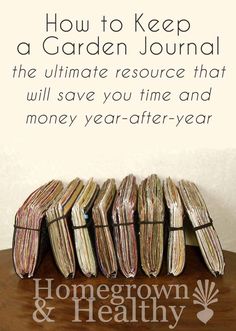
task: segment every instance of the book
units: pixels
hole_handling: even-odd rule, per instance
[[[179,192],[177,187],[171,178],[167,178],[164,182],[164,193],[165,199],[169,212],[169,232],[167,252],[167,265],[168,273],[177,276],[181,274],[184,268],[185,264],[185,238],[183,224],[183,218],[184,212],[182,203]]]
[[[135,221],[134,214],[137,208],[137,188],[136,179],[133,175],[129,175],[124,178],[121,183],[117,192],[114,202],[112,212],[114,238],[118,261],[120,268],[125,277],[133,277],[137,274],[138,259],[137,242],[136,244]]]
[[[179,188],[182,199],[186,210],[193,227],[201,251],[206,264],[209,269],[214,276],[223,275],[224,271],[225,264],[222,250],[219,238],[213,225],[213,222],[210,216],[204,200],[199,190],[195,184],[189,181],[181,180],[179,183]]]
[[[48,246],[48,239],[46,227],[45,216],[46,211],[57,196],[59,195],[63,188],[61,181],[53,180],[35,190],[26,200],[16,213],[15,219],[13,239],[13,262],[15,270],[18,276],[22,278],[28,277],[28,278],[32,277],[44,254]]]
[[[141,265],[143,270],[148,277],[152,276],[156,277],[159,273],[162,265],[164,246],[164,211],[163,192],[161,182],[157,175],[154,174],[143,180],[139,186],[138,195],[138,203],[139,225],[140,230],[139,231],[140,251]]]
[[[97,268],[95,256],[91,238],[91,234],[89,230],[92,221],[91,212],[92,206],[97,195],[99,190],[99,187],[93,179],[91,178],[84,187],[77,199],[72,209],[71,215],[74,233],[74,238],[76,250],[77,259],[81,270],[85,276],[89,277],[97,275]]]
[[[75,257],[73,244],[71,234],[70,214],[72,207],[81,191],[83,187],[83,182],[77,178],[72,181],[68,185],[57,198],[46,212],[49,235],[51,246],[56,264],[63,275],[67,278],[73,278],[75,274]]]
[[[116,191],[115,179],[107,179],[104,183],[94,204],[92,212],[94,225],[95,229],[95,236],[97,256],[100,268],[103,274],[108,278],[115,278],[117,275],[117,269],[118,269],[116,256],[115,249],[110,229],[111,222],[110,211],[114,198]]]

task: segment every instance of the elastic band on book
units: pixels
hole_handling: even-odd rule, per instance
[[[164,221],[139,221],[139,224],[164,224]]]
[[[91,218],[89,221],[82,225],[80,225],[76,226],[72,225],[72,229],[75,230],[84,228],[88,228],[91,224]]]
[[[183,226],[181,227],[169,227],[169,231],[174,231],[183,230]]]
[[[193,227],[194,232],[195,231],[199,231],[198,230],[212,226],[213,226],[213,223],[211,219],[210,218],[210,222],[206,223],[196,227]]]
[[[62,220],[66,218],[67,216],[68,215],[63,215],[59,217],[58,217],[47,223],[47,227],[48,227],[52,224],[60,220]]]
[[[95,229],[96,228],[105,227],[109,227],[109,224],[94,224]]]
[[[114,223],[110,226],[114,227],[119,226],[126,226],[134,224],[134,222],[127,222],[123,223]],[[109,227],[110,225],[108,224],[95,224],[94,227],[96,228],[105,227]]]
[[[19,229],[29,230],[34,231],[40,231],[40,229],[25,227],[14,224],[14,228]]]

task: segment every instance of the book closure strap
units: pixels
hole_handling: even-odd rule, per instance
[[[193,228],[194,232],[208,227],[213,226],[213,222],[211,218],[210,217],[210,222],[194,227]],[[87,228],[91,225],[92,221],[92,219],[91,219],[85,223],[86,224],[76,226],[72,225],[72,229],[77,230],[75,229]],[[35,228],[25,227],[15,224],[14,223],[14,228],[17,229],[21,229],[33,231],[40,231],[40,228]],[[140,225],[147,224],[164,224],[164,222],[162,221],[140,221],[139,223]],[[48,223],[47,222],[47,227],[48,227],[55,222],[56,222],[60,220],[66,219],[67,215],[63,215],[57,218],[56,218]],[[123,223],[113,223],[112,225],[113,227],[120,226],[126,226],[134,224],[134,222],[127,222]],[[181,227],[169,227],[169,231],[176,231],[183,230],[183,226]],[[107,227],[111,226],[108,224],[94,224],[95,229],[96,228]],[[88,219],[88,215],[84,213],[84,219]]]
[[[89,220],[89,221],[82,225],[75,225],[77,226],[73,225],[71,226],[73,230],[84,228],[88,228],[91,224],[91,220]],[[47,228],[48,227],[55,222],[56,222],[60,220],[66,219],[66,218],[69,213],[67,214],[66,214],[54,219],[47,224]],[[84,214],[84,218],[85,220],[88,219],[88,215],[86,214]]]
[[[16,224],[14,224],[14,228],[17,229],[21,229],[35,231],[40,231],[40,229],[27,227],[20,226]]]
[[[206,228],[212,226],[213,228],[213,222],[211,218],[210,217],[210,221],[209,222],[196,227],[193,227],[193,230],[196,231]]]
[[[145,224],[164,224],[164,222],[162,221],[139,221],[139,223],[140,225]]]
[[[89,219],[91,220],[84,222],[86,223],[82,225],[78,225],[76,226],[72,225],[72,229],[75,230],[79,229],[88,228],[90,227],[92,223],[92,219]],[[84,218],[85,220],[88,219],[88,215],[86,214],[84,214]]]
[[[91,224],[92,223],[92,219],[91,219],[85,223],[86,224],[76,226],[72,225],[72,229],[75,230],[84,228],[88,228]],[[135,223],[133,222],[127,222],[123,223],[115,223],[111,225],[115,227],[118,226],[127,226]],[[66,218],[66,215],[63,215],[53,220],[47,225],[48,227],[53,223],[55,222]],[[94,224],[95,229],[96,228],[107,227],[111,226],[108,224]],[[84,218],[87,219],[88,219],[88,215],[86,214],[84,214]]]
[[[207,223],[194,227],[193,228],[194,232],[195,232],[202,229],[212,226],[213,228],[213,222],[211,218],[210,217],[210,221]],[[181,227],[169,227],[169,231],[174,231],[183,230],[183,226]]]
[[[183,226],[179,227],[169,227],[169,231],[176,231],[183,230]]]
[[[58,217],[47,223],[47,227],[51,226],[52,224],[60,220],[65,220],[68,214],[64,214],[66,215],[62,215]]]
[[[113,227],[122,226],[126,226],[134,224],[134,222],[127,222],[123,223],[114,223],[110,225]],[[94,224],[95,229],[96,228],[107,227],[111,226],[108,224]]]

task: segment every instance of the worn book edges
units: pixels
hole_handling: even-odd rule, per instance
[[[169,226],[169,235],[168,242],[167,259],[168,273],[177,276],[181,274],[184,268],[185,264],[185,240],[183,224],[183,207],[181,199],[177,188],[175,184],[171,178],[167,178],[164,182],[164,194],[166,203],[169,210],[169,219],[170,217]]]
[[[116,191],[115,179],[109,179],[105,181],[94,204],[92,212],[95,231],[96,248],[98,261],[102,272],[107,278],[115,278],[117,275],[117,262],[115,250],[109,226],[109,213]]]
[[[90,212],[95,199],[97,195],[99,190],[99,186],[95,183],[93,179],[90,179],[83,189],[76,201],[72,209],[72,214],[71,212],[73,226],[76,251],[78,262],[81,270],[85,276],[89,277],[97,275],[97,269],[95,256],[90,235],[89,229],[92,220]]]
[[[223,253],[219,239],[208,211],[204,200],[195,184],[191,182],[182,179],[179,183],[179,188],[182,200],[191,222],[197,238],[202,254],[207,266],[213,275],[217,276],[224,274],[224,270],[225,264],[224,260]]]
[[[147,276],[152,276],[156,277],[159,273],[162,265],[164,245],[164,211],[163,194],[161,182],[157,175],[153,174],[141,182],[138,192],[138,208],[140,229],[139,232],[141,267]]]
[[[75,259],[74,250],[70,233],[70,228],[68,224],[70,215],[70,212],[73,205],[81,191],[83,187],[83,183],[80,179],[76,178],[65,188],[61,194],[51,206],[46,213],[47,217],[47,223],[51,245],[56,264],[61,272],[66,278],[70,277],[74,277],[75,273]]]
[[[136,180],[133,175],[129,175],[122,180],[114,201],[112,213],[114,232],[115,245],[119,264],[121,270],[125,277],[133,277],[137,274],[138,258],[137,247],[135,230],[135,226],[134,213],[136,209],[137,201],[137,189]]]
[[[13,263],[17,274],[22,278],[27,277],[29,278],[33,276],[36,268],[39,263],[47,245],[47,231],[46,231],[44,218],[46,211],[64,187],[60,181],[53,180],[48,183],[40,187],[31,194],[19,209],[16,214],[15,219],[13,241]]]

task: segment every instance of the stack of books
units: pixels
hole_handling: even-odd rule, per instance
[[[183,271],[185,263],[185,241],[183,223],[183,216],[184,214],[183,207],[179,193],[177,188],[174,182],[169,178],[164,181],[164,193],[167,206],[169,213],[169,234],[167,252],[167,257],[168,273],[177,276]]]
[[[137,189],[136,180],[133,175],[129,175],[123,179],[117,192],[112,209],[112,213],[114,238],[118,262],[119,262],[120,269],[126,278],[135,276],[137,272],[138,262],[138,255],[136,239],[135,224],[134,213],[136,208],[137,196]]]
[[[22,278],[27,277],[32,277],[35,271],[35,270],[47,248],[48,238],[46,228],[45,215],[47,210],[63,189],[63,186],[61,182],[52,180],[52,181],[40,187],[31,194],[19,209],[15,217],[13,241],[13,261],[16,273]]]
[[[31,194],[16,213],[13,241],[13,261],[16,273],[22,278],[33,276],[47,248],[51,246],[55,262],[61,273],[67,278],[75,276],[77,261],[81,271],[87,277],[96,276],[99,269],[106,278],[116,278],[119,270],[127,278],[134,277],[137,273],[139,265],[148,277],[157,277],[161,270],[165,248],[167,252],[167,267],[168,273],[177,276],[183,272],[185,264],[185,224],[188,218],[191,224],[207,267],[214,276],[223,275],[225,264],[220,242],[203,198],[195,184],[186,180],[182,180],[177,184],[170,178],[165,179],[162,185],[158,175],[154,174],[144,179],[138,186],[134,175],[129,175],[124,178],[117,190],[115,179],[107,179],[101,187],[91,178],[85,185],[78,177],[68,184],[64,189],[61,181],[53,180],[39,188]],[[165,237],[168,238],[165,246]]]
[[[146,179],[142,181],[139,187],[138,201],[138,205],[140,236],[139,234],[141,264],[142,268],[146,275],[156,277],[159,273],[162,265],[164,248],[164,209],[163,192],[161,182],[157,175],[152,175]]]
[[[54,255],[55,261],[58,267],[61,272],[66,278],[70,277],[74,277],[75,273],[75,258],[73,244],[72,239],[70,233],[70,228],[68,222],[68,218],[70,211],[82,189],[82,184],[80,180],[76,178],[69,184],[55,200],[50,207],[46,213],[47,223],[52,250]]]
[[[217,276],[223,274],[225,265],[224,259],[220,242],[212,221],[208,211],[204,200],[195,184],[188,181],[181,180],[179,184],[180,193],[187,213],[191,222],[199,244],[202,254],[207,266],[213,275]]]
[[[116,187],[114,179],[109,179],[105,181],[94,204],[92,211],[93,222],[94,224],[96,245],[97,257],[101,271],[108,278],[115,278],[117,275],[118,267],[115,248],[113,241],[112,235],[111,218],[111,209],[112,203],[116,193]]]
[[[98,185],[91,178],[83,189],[81,193],[78,197],[73,207],[71,216],[72,220],[72,228],[74,233],[74,237],[76,252],[78,263],[84,275],[88,277],[95,276],[97,275],[97,267],[96,262],[95,255],[89,230],[90,230],[91,212],[92,206],[95,199],[98,193],[99,189]]]

